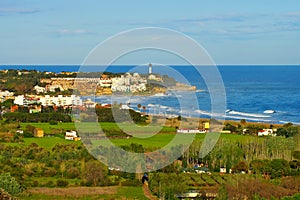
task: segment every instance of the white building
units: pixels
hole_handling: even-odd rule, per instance
[[[150,63],[148,67],[148,73],[149,75],[152,74],[152,64]]]
[[[87,108],[95,108],[96,104],[97,103],[91,100],[92,99],[87,99],[87,100],[83,102],[83,105]]]
[[[101,78],[98,84],[102,87],[111,87],[112,83],[112,80],[109,78]]]
[[[276,136],[276,132],[275,134],[273,129],[263,129],[258,131],[258,136],[270,136],[268,135],[272,136]]]
[[[67,131],[65,134],[65,139],[68,140],[76,140],[74,141],[80,140],[80,137],[78,136],[76,131]]]
[[[29,96],[20,95],[16,96],[14,100],[14,104],[22,106],[26,106],[30,105],[37,104],[39,103],[39,99],[35,96]]]
[[[46,92],[46,88],[45,87],[41,87],[37,85],[35,86],[34,86],[33,90],[35,90],[37,94],[41,93],[45,93]]]
[[[0,89],[0,102],[4,102],[2,101],[6,100],[7,97],[11,97],[15,94],[12,92],[6,91],[8,90],[2,91]]]
[[[47,85],[46,88],[46,90],[52,92],[56,92],[56,89],[59,89],[60,91],[64,91],[64,88],[60,85]]]
[[[82,99],[78,96],[73,95],[69,96],[64,96],[60,95],[56,96],[45,95],[45,96],[40,98],[40,103],[44,106],[55,106],[53,105],[60,106],[82,106],[83,104]]]
[[[14,104],[20,105],[23,106],[24,105],[24,101],[25,99],[24,95],[20,95],[16,96],[14,100]]]

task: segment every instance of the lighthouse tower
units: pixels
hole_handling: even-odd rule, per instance
[[[148,72],[150,76],[152,73],[152,64],[150,62]]]

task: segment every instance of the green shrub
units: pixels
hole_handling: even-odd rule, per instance
[[[50,120],[49,123],[51,125],[57,125],[58,123],[58,122],[54,120]]]
[[[67,187],[69,183],[68,182],[68,181],[60,179],[58,179],[56,183],[57,187]]]
[[[7,192],[12,195],[18,194],[18,193],[22,192],[22,189],[20,185],[15,179],[16,178],[12,177],[9,173],[5,173],[0,175],[0,188],[2,188]]]

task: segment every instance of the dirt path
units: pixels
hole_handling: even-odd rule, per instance
[[[148,199],[153,200],[158,200],[158,198],[152,195],[149,189],[147,184],[143,184],[143,188],[144,194]]]

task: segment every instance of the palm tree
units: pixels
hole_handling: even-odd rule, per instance
[[[142,106],[141,105],[141,104],[138,104],[137,106],[140,111]]]

